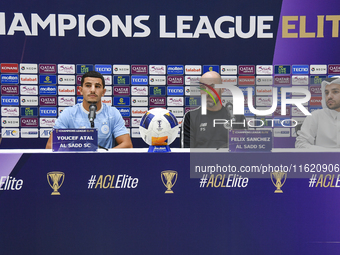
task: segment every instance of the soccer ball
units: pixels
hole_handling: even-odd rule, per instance
[[[154,108],[146,113],[142,118],[140,123],[139,130],[142,138],[148,145],[157,146],[164,146],[169,145],[176,139],[179,129],[178,121],[174,115],[169,111],[165,109],[159,108]]]

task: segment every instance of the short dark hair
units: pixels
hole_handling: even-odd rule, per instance
[[[83,86],[84,81],[86,77],[100,78],[102,80],[103,88],[105,88],[105,80],[102,74],[96,71],[90,71],[86,73],[82,76],[81,81],[81,86]]]

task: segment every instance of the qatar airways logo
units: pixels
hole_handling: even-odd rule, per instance
[[[129,96],[130,94],[130,87],[124,86],[115,86],[113,89],[113,93],[114,95],[123,96]]]
[[[310,91],[304,88],[296,87],[282,87],[281,90],[281,115],[286,115],[286,107],[288,104],[297,106],[305,115],[311,115],[309,111],[302,105],[307,102],[311,99],[311,95]],[[257,103],[267,106],[272,106],[268,109],[260,110],[254,108],[253,95],[253,88],[249,87],[246,94],[247,100],[247,105],[251,113],[261,116],[271,115],[276,110],[278,103],[278,87],[273,87],[272,97],[257,97]],[[245,101],[245,96],[240,88],[234,85],[215,84],[215,88],[222,88],[230,90],[233,100],[233,115],[244,115]],[[202,106],[201,111],[202,115],[206,115],[207,111],[207,94],[202,92],[201,97]],[[305,97],[291,98],[287,98],[287,94],[294,92],[301,93]]]
[[[148,74],[148,66],[146,65],[132,65],[131,68],[131,74]]]
[[[168,85],[183,85],[184,83],[184,81],[183,76],[169,76],[168,75],[167,80]]]
[[[17,85],[1,85],[1,94],[4,95],[18,95],[19,93],[19,86]]]
[[[322,95],[321,88],[320,86],[310,86],[310,90],[312,95],[316,95],[320,96]]]
[[[239,65],[239,68],[238,73],[241,75],[254,75],[255,73],[255,66],[253,65]]]
[[[333,65],[328,65],[328,73],[331,74],[340,74],[340,65],[338,64],[331,64]]]
[[[57,69],[57,68],[56,64],[39,64],[39,73],[42,74],[55,74]]]

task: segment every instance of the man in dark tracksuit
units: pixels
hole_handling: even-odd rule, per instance
[[[201,107],[188,112],[184,116],[181,132],[181,148],[228,148],[228,134],[230,129],[247,129],[247,124],[244,116],[237,115],[233,116],[231,111],[222,105],[218,97],[214,92],[221,96],[222,90],[221,88],[214,89],[214,85],[223,83],[218,73],[212,71],[204,74],[200,81],[201,86],[200,86],[202,94],[209,93],[207,96],[207,115],[201,115]],[[214,95],[214,99],[210,96],[210,95]],[[216,125],[214,126],[214,119]]]

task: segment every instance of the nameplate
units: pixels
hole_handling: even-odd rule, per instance
[[[98,129],[54,129],[52,133],[52,151],[97,151],[98,147]]]
[[[266,130],[229,130],[229,148],[230,152],[266,152],[271,151],[272,147],[272,131]]]

